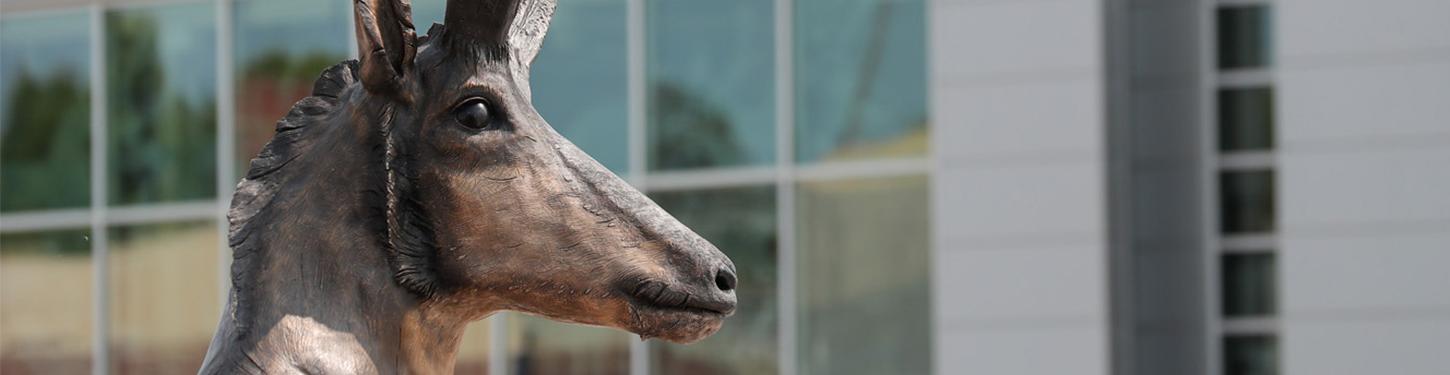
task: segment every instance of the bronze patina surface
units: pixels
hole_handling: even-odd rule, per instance
[[[275,136],[254,160],[237,190],[229,215],[233,289],[202,368],[204,374],[257,373],[345,374],[450,373],[465,325],[502,310],[514,310],[562,321],[613,327],[674,342],[695,342],[717,331],[736,306],[734,265],[725,255],[554,131],[531,105],[528,70],[543,41],[555,4],[554,0],[449,0],[444,25],[434,25],[423,37],[416,36],[408,0],[354,0],[359,59],[332,66],[317,80],[312,95],[298,102],[277,126]]]

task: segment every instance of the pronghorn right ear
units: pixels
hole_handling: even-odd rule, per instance
[[[557,4],[557,0],[524,0],[519,6],[509,31],[509,44],[514,57],[522,66],[526,73],[541,49],[544,38],[552,19]]]
[[[355,22],[355,30],[361,67],[360,78],[366,90],[373,94],[400,98],[405,94],[401,89],[403,81],[413,74],[413,65],[416,52],[416,40],[415,29],[412,21],[410,0],[354,0]]]

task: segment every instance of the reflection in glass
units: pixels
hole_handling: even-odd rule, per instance
[[[416,29],[415,33],[420,37],[427,34],[431,27],[435,23],[443,23],[447,0],[415,0],[411,2],[412,18]],[[549,34],[551,38],[553,34],[552,26]]]
[[[1277,359],[1277,341],[1275,337],[1266,335],[1252,335],[1250,336],[1231,336],[1225,338],[1223,351],[1224,359],[1223,369],[1225,375],[1274,375],[1278,373]]]
[[[801,183],[797,192],[798,296],[798,361],[800,374],[925,374],[930,372],[932,335],[930,323],[928,183],[924,176]]]
[[[1219,149],[1223,151],[1271,150],[1274,146],[1273,97],[1271,88],[1263,88],[1233,89],[1220,90],[1218,95]]]
[[[658,374],[775,374],[778,366],[777,321],[777,250],[775,189],[771,186],[755,187],[656,193],[650,195],[659,205],[724,252],[732,259],[739,273],[737,294],[739,301],[737,313],[726,321],[724,328],[713,336],[688,346],[658,342],[653,342],[652,371]]]
[[[1274,313],[1276,304],[1275,259],[1272,254],[1235,254],[1225,255],[1222,259],[1222,295],[1224,315],[1231,317],[1268,315]]]
[[[0,333],[0,374],[70,374],[85,373],[90,370],[92,325],[92,269],[88,229],[0,235]]]
[[[1240,171],[1224,172],[1220,174],[1221,227],[1223,232],[1230,234],[1266,232],[1275,230],[1275,214],[1274,173],[1268,170]]]
[[[626,4],[624,0],[574,0],[558,6],[543,49],[532,67],[531,84],[535,106],[544,119],[563,135],[605,166],[618,173],[626,172],[628,164],[628,115],[626,25]]]
[[[89,17],[82,11],[40,16],[5,17],[0,24],[0,192],[0,212],[81,207],[89,204],[89,126],[90,120],[89,57]]]
[[[484,321],[470,323],[464,334],[456,358],[454,374],[487,374],[490,344],[489,324]]]
[[[110,203],[114,205],[206,199],[215,197],[216,77],[214,10],[209,3],[126,8],[106,12],[106,55],[109,146],[108,179]]]
[[[236,82],[235,155],[237,179],[246,172],[248,164],[274,132],[275,123],[283,117],[295,102],[310,94],[316,79],[325,69],[347,58],[352,34],[349,18],[352,14],[350,3],[333,1],[242,0],[235,3],[234,14],[235,73]]]
[[[109,232],[109,276],[111,340],[111,372],[117,374],[194,374],[201,364],[219,316],[218,236],[215,222],[201,222],[114,227]]]
[[[925,15],[924,0],[797,0],[795,13],[796,143],[796,159],[801,162],[882,157],[924,156],[927,145]]]
[[[1246,6],[1229,6],[1220,8],[1217,13],[1219,69],[1260,68],[1270,64],[1271,48],[1271,36],[1269,35],[1271,26],[1270,13],[1265,5],[1248,5]]]
[[[660,170],[768,164],[774,160],[774,113],[773,0],[648,0],[647,5],[648,154],[649,169]]]
[[[525,375],[623,375],[629,373],[629,341],[632,336],[616,329],[560,323],[519,313],[510,312],[506,314],[509,324],[509,371],[514,374]]]

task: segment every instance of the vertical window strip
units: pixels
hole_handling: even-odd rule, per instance
[[[1222,374],[1233,375],[1246,371],[1265,371],[1278,374],[1279,330],[1277,305],[1280,299],[1278,287],[1278,262],[1270,262],[1268,287],[1276,289],[1267,292],[1272,298],[1267,303],[1275,306],[1260,316],[1231,316],[1226,308],[1228,290],[1220,290],[1218,309],[1215,314],[1220,317],[1219,364]],[[1208,60],[1216,73],[1211,95],[1216,106],[1222,108],[1223,93],[1248,88],[1265,88],[1271,96],[1266,110],[1273,114],[1272,43],[1264,45],[1259,66],[1224,66],[1223,54],[1231,52],[1220,39],[1215,45],[1217,55]],[[1219,280],[1215,284],[1222,288],[1231,280],[1225,261],[1230,257],[1248,254],[1277,258],[1277,224],[1279,217],[1275,206],[1270,220],[1275,224],[1265,233],[1227,233],[1220,228],[1217,235],[1220,246],[1217,253],[1219,272],[1213,273]],[[1221,208],[1225,192],[1223,182],[1226,173],[1243,172],[1247,169],[1264,170],[1275,175],[1275,146],[1271,141],[1260,149],[1249,153],[1219,149],[1215,200],[1219,200]],[[1231,26],[1222,19],[1228,9],[1262,8],[1263,17],[1272,18],[1270,0],[1215,0],[1217,5],[1209,8],[1216,20],[1211,24],[1219,28]],[[1234,243],[1255,244],[1274,244],[1274,248],[1257,248],[1252,250],[1224,247]],[[1223,112],[1216,110],[1219,121],[1211,122],[1220,138],[1224,133]],[[1259,38],[1271,38],[1273,21],[1265,20]],[[1276,136],[1272,118],[1265,124],[1270,140]],[[1277,184],[1268,188],[1272,200],[1278,200]],[[1217,38],[1223,38],[1230,30],[1216,30]],[[1219,216],[1224,215],[1220,207]]]
[[[93,332],[91,372],[96,375],[105,375],[109,368],[109,290],[108,285],[109,273],[107,253],[108,233],[105,220],[108,205],[106,173],[107,161],[106,103],[104,9],[102,5],[91,5],[90,10],[90,62],[91,90],[90,151],[91,241],[93,272],[92,296]]]
[[[798,367],[797,350],[798,314],[796,222],[795,158],[794,122],[795,118],[794,51],[793,0],[776,0],[774,12],[775,75],[776,117],[776,158],[777,178],[776,185],[777,235],[778,309],[777,344],[779,349],[778,364],[778,373],[782,375],[796,375]]]

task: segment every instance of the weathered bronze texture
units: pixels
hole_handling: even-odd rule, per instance
[[[254,160],[237,189],[229,215],[233,289],[200,373],[273,373],[336,374],[451,373],[464,326],[501,310],[514,310],[562,321],[621,328],[648,338],[691,343],[717,331],[736,306],[734,265],[725,255],[554,131],[531,104],[528,75],[555,8],[554,0],[449,0],[445,25],[434,25],[424,37],[416,37],[407,0],[354,0],[359,59],[332,66],[317,80],[312,95],[298,102],[277,125],[275,136]]]

